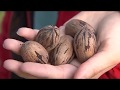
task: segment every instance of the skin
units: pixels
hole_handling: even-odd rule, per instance
[[[98,50],[96,54],[85,62],[81,64],[75,59],[69,64],[62,65],[56,66],[49,65],[47,64],[43,64],[28,62],[23,63],[16,60],[10,59],[5,60],[4,64],[4,68],[16,74],[21,77],[28,79],[98,79],[100,76],[114,67],[118,64],[120,63],[120,47],[119,49],[120,43],[120,34],[119,36],[120,30],[120,13],[116,11],[83,11],[78,14],[65,23],[62,27],[61,25],[61,33],[63,33],[65,24],[74,18],[77,19],[83,20],[88,23],[96,29],[97,41],[98,45]],[[17,54],[19,54],[20,46],[21,48],[20,43],[24,43],[23,42],[13,39],[6,39],[3,44],[3,46],[4,48],[13,52]],[[17,32],[17,34],[29,40],[33,40],[38,31],[39,30],[34,30],[30,28],[22,27],[24,28],[20,28]]]

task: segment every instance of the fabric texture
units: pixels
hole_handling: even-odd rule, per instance
[[[9,37],[9,29],[10,21],[12,14],[12,12],[8,11],[6,11],[4,15],[3,19],[1,23],[1,27],[0,40],[0,64],[1,62],[0,67],[0,79],[9,79],[11,74],[11,73],[4,68],[3,67],[3,63],[6,59],[11,58],[11,54],[10,51],[7,50],[3,48],[2,43],[3,45],[3,41]]]
[[[102,75],[101,76],[99,79],[120,79],[120,64],[117,65],[113,68],[107,72]]]
[[[10,28],[9,26],[10,30],[9,37],[15,39],[19,40],[23,42],[27,41],[25,38],[21,37],[18,35],[16,33],[19,28],[24,27],[32,28],[33,24],[32,21],[33,23],[33,15],[31,11],[14,11],[11,19]],[[12,58],[19,61],[23,62],[23,61],[22,57],[14,53],[12,53]],[[20,77],[13,73],[11,74],[11,78],[18,79],[22,79]]]

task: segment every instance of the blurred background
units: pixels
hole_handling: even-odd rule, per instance
[[[23,41],[23,42],[28,41],[22,37],[18,36],[16,33],[18,29],[22,27],[26,27],[30,28],[39,29],[47,25],[54,25],[58,26],[58,27],[62,25],[68,20],[74,16],[81,11],[0,11],[0,79],[23,79],[13,73],[8,71],[7,70],[3,68],[3,62],[7,59],[12,58],[14,59],[22,62],[22,58],[14,53],[12,53],[12,52],[5,49],[4,49],[2,45],[5,39],[7,38],[11,38]]]

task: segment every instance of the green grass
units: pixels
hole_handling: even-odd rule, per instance
[[[0,34],[2,30],[1,31],[2,27],[1,29],[1,23],[3,19],[3,17],[5,13],[5,11],[0,11]]]

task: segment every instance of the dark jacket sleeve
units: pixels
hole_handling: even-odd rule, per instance
[[[17,30],[22,27],[27,27],[32,28],[33,26],[33,12],[31,11],[14,11],[12,17],[10,25],[10,31],[9,35],[10,33],[10,38],[16,39],[22,41],[23,42],[27,41],[25,38],[21,37],[16,34]],[[12,53],[12,58],[19,61],[23,61],[21,56],[18,55],[14,53]],[[12,74],[12,78],[20,78],[14,74]]]

